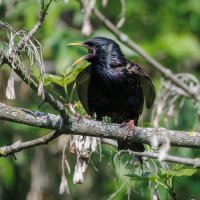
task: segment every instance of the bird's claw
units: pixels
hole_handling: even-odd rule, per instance
[[[84,117],[78,114],[74,114],[73,116],[72,114],[73,119],[77,121],[83,119]]]
[[[121,125],[121,127],[128,126],[126,132],[125,133],[124,140],[125,140],[130,132],[130,131],[134,131],[135,129],[135,125],[134,120],[131,120],[127,122],[123,122]]]

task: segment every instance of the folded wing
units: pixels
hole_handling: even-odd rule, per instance
[[[84,70],[79,73],[76,79],[77,88],[77,92],[80,100],[84,108],[88,114],[92,114],[89,112],[88,103],[88,87],[90,79],[91,68],[89,65],[88,67],[84,69]]]
[[[140,81],[141,88],[142,88],[146,103],[146,106],[148,109],[151,108],[152,105],[155,99],[156,94],[154,85],[153,84],[150,78],[146,72],[140,67],[137,65],[132,63],[128,63],[128,65],[126,67],[127,70],[130,75],[131,76],[132,76],[139,79]]]

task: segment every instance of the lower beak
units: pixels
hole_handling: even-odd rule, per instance
[[[88,49],[89,52],[91,52],[94,50],[89,46],[83,43],[76,42],[78,43],[71,43],[67,45],[72,46],[78,46],[83,47],[87,49]],[[88,53],[88,54],[80,58],[74,62],[71,66],[72,67],[77,64],[84,60],[88,59],[91,55],[90,53]]]
[[[75,61],[71,66],[72,67],[73,67],[77,64],[84,60],[88,59],[90,57],[91,56],[88,54],[84,56]]]

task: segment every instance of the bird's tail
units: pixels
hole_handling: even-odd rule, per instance
[[[123,139],[119,139],[117,140],[118,142],[118,150],[130,150],[139,152],[143,152],[145,149],[143,144],[139,143],[137,143],[129,141]]]
[[[145,150],[144,145],[140,143],[130,142],[132,141],[127,141],[123,139],[119,139],[117,140],[118,144],[118,150],[130,150],[138,152],[144,152]],[[142,157],[134,156],[133,155],[133,159],[134,163],[138,161],[140,162],[141,166],[143,166],[143,161]]]

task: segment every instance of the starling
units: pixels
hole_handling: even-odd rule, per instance
[[[151,107],[155,98],[155,89],[150,78],[144,70],[136,64],[129,61],[122,52],[119,45],[113,40],[103,37],[96,37],[81,43],[72,43],[68,45],[81,46],[88,49],[88,54],[77,60],[73,65],[78,63],[83,60],[87,60],[90,64],[84,70],[80,72],[76,79],[77,88],[77,92],[80,100],[87,113],[92,116],[96,113],[97,120],[102,120],[102,118],[106,116],[111,118],[112,123],[121,123],[119,124],[127,123],[129,128],[127,134],[134,125],[138,126],[138,120],[143,110],[144,100],[145,99],[147,108]],[[144,151],[144,147],[143,144],[133,142],[120,139],[118,142],[118,149],[129,149],[135,151]]]

